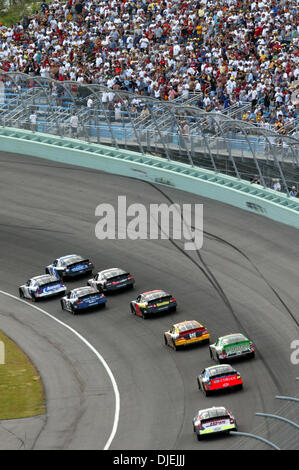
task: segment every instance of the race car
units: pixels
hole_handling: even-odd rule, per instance
[[[142,294],[138,295],[137,299],[130,303],[131,312],[136,315],[141,316],[144,320],[150,315],[166,311],[175,311],[177,306],[175,298],[171,295],[162,290],[154,290],[152,291],[148,291]]]
[[[251,340],[250,341],[247,337],[240,333],[237,333],[224,336],[217,339],[216,343],[210,345],[209,348],[211,358],[221,363],[231,359],[247,356],[254,359],[255,353],[255,348]]]
[[[193,430],[196,434],[199,441],[203,436],[208,435],[215,433],[228,433],[233,430],[237,432],[237,424],[235,419],[233,416],[225,407],[219,406],[220,407],[215,407],[199,410],[196,415],[193,419]]]
[[[100,291],[107,292],[111,292],[118,291],[125,288],[132,288],[135,282],[134,277],[129,273],[119,268],[110,268],[97,273],[93,278],[88,280],[87,284],[96,288]]]
[[[88,286],[89,287],[82,287],[71,290],[68,294],[61,299],[61,308],[75,314],[81,311],[81,312],[88,309],[95,308],[101,306],[105,307],[107,300],[104,294],[92,287]]]
[[[86,259],[79,255],[73,254],[58,258],[45,268],[45,272],[53,275],[61,279],[65,278],[69,278],[84,274],[91,274],[94,268],[93,263],[88,259]]]
[[[206,396],[208,396],[215,391],[219,390],[236,389],[242,389],[243,385],[243,382],[239,372],[234,369],[231,365],[227,364],[223,365],[218,365],[209,367],[204,369],[201,374],[197,377],[197,381],[199,389],[205,392]]]
[[[164,333],[164,340],[166,345],[172,347],[176,350],[180,347],[188,346],[195,343],[199,344],[208,343],[210,338],[210,335],[207,330],[202,324],[195,320],[191,320],[189,321],[184,321],[173,325],[168,331]]]
[[[58,295],[64,295],[67,289],[63,282],[59,280],[54,276],[47,274],[44,275],[36,276],[30,279],[23,285],[19,286],[19,297],[29,299],[34,302],[43,299]]]

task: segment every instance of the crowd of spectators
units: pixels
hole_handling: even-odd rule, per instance
[[[185,101],[191,96],[197,96],[194,104],[207,111],[218,111],[223,112],[234,105],[250,103],[241,118],[278,131],[284,135],[293,129],[299,104],[296,98],[299,80],[298,54],[299,34],[297,0],[85,0],[58,0],[48,3],[44,0],[35,14],[10,27],[0,26],[0,69],[7,71],[21,71],[28,74],[54,78],[59,81],[71,80],[80,83],[95,83],[104,85],[113,90],[123,90],[164,100],[181,99]]]
[[[282,186],[279,178],[272,178],[270,181],[269,187],[275,191],[280,192],[282,191]],[[294,185],[288,188],[289,194],[290,196],[294,197],[299,198],[299,191],[298,191],[296,186]],[[261,183],[260,179],[258,175],[255,175],[250,181],[251,184],[256,184],[260,185]]]

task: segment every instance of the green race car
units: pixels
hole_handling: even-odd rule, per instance
[[[215,343],[210,345],[209,348],[211,358],[218,361],[219,363],[226,362],[231,359],[247,356],[251,358],[255,357],[255,348],[251,340],[250,340],[244,335],[240,333],[237,333],[219,337]]]

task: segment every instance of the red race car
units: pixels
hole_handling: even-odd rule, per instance
[[[243,385],[242,379],[238,371],[234,369],[231,365],[223,364],[209,367],[204,369],[201,374],[197,377],[198,387],[205,392],[206,396],[210,395],[214,391],[226,389],[242,389]]]

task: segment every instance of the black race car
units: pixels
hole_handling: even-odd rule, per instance
[[[166,311],[175,311],[177,306],[175,298],[171,295],[162,290],[155,290],[149,291],[139,295],[136,300],[130,302],[131,312],[136,315],[140,316],[144,319],[150,315]]]
[[[96,288],[100,291],[107,292],[113,292],[121,290],[125,288],[132,288],[135,282],[134,277],[129,273],[119,268],[110,268],[97,273],[93,278],[88,280],[87,284]]]

